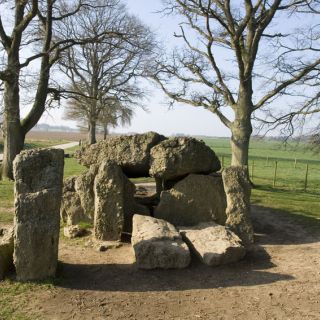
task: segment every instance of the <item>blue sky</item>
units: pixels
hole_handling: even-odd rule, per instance
[[[140,133],[148,131],[155,131],[167,135],[179,133],[194,135],[225,136],[229,136],[229,130],[223,126],[213,114],[205,110],[179,104],[175,105],[173,109],[168,107],[166,98],[162,91],[152,84],[146,84],[146,90],[150,93],[148,99],[145,103],[148,111],[146,112],[138,108],[135,109],[135,115],[130,126],[122,127],[117,127],[111,131],[122,133],[129,132],[136,132]],[[178,29],[178,18],[166,18],[155,12],[161,9],[161,0],[127,0],[126,2],[130,13],[136,15],[157,34],[159,40],[167,44],[173,44],[175,40],[173,36],[174,31]],[[40,123],[47,123],[53,125],[68,125],[76,128],[76,122],[63,120],[63,109],[51,110],[49,114],[45,114],[40,121]]]
[[[173,108],[169,109],[166,97],[162,91],[153,84],[143,81],[144,90],[149,93],[148,98],[145,105],[148,110],[147,112],[139,108],[135,108],[135,115],[130,126],[122,127],[117,127],[111,131],[120,133],[133,132],[141,133],[148,131],[156,131],[163,134],[168,135],[179,133],[194,135],[221,136],[230,136],[230,132],[219,120],[215,115],[206,110],[186,105],[176,104]],[[157,39],[171,50],[177,43],[177,38],[174,38],[174,31],[179,32],[179,17],[165,17],[157,11],[161,10],[162,6],[162,0],[123,0],[127,5],[129,12],[139,17],[143,23],[150,27],[153,32],[157,35]],[[51,110],[49,114],[45,114],[39,123],[48,123],[54,125],[68,125],[72,127],[77,127],[75,122],[63,120],[63,109]],[[283,32],[294,27],[291,23],[299,24],[304,22],[297,19],[287,19],[283,16],[278,16],[273,25],[273,30],[280,30]],[[279,109],[289,105],[292,101],[281,98],[273,105]],[[229,70],[229,66],[234,72],[234,66],[228,64],[228,58],[223,55],[219,55],[218,58]],[[260,47],[260,54],[265,55],[269,52],[270,48],[266,47]],[[262,86],[256,88],[255,92],[259,96],[265,88]]]

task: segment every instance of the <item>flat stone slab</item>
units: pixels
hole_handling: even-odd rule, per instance
[[[196,254],[201,260],[205,264],[209,266],[215,266],[235,262],[243,258],[246,252],[245,248],[242,245],[240,238],[234,233],[225,227],[212,222],[208,222],[206,223],[200,223],[199,225],[191,227],[179,227],[180,233],[185,241],[188,243],[190,250]]]
[[[133,227],[132,238],[131,240],[134,250],[138,267],[142,269],[151,269],[160,268],[164,269],[175,268],[184,268],[188,266],[190,262],[190,253],[187,245],[183,241],[179,233],[173,225],[163,220],[141,215],[134,215],[133,220]]]

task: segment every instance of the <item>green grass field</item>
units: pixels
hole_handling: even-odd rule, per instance
[[[253,176],[252,180],[255,186],[252,192],[252,203],[258,205],[288,212],[294,215],[304,216],[312,218],[320,219],[320,164],[319,155],[316,155],[306,149],[305,145],[288,145],[285,147],[278,142],[274,141],[269,141],[253,140],[251,144],[249,166],[250,175],[252,175],[252,165],[254,160]],[[0,181],[0,222],[8,222],[12,221],[13,193],[13,182]],[[230,149],[229,140],[225,138],[213,138],[211,139],[204,139],[207,144],[214,149],[225,167],[230,164]],[[72,158],[65,158],[65,177],[79,174],[86,169],[80,165]],[[275,161],[278,161],[276,185],[277,186],[273,187]],[[306,168],[307,162],[309,166],[307,190],[304,190]],[[74,152],[75,148],[65,151],[68,152]],[[43,144],[38,145],[35,141],[34,146],[42,146]],[[296,166],[294,160],[297,159]]]
[[[250,175],[255,187],[252,191],[252,203],[262,206],[281,210],[300,215],[303,215],[320,219],[320,155],[314,153],[307,148],[305,144],[297,144],[295,143],[284,145],[278,141],[268,140],[258,140],[252,139],[250,146],[249,159],[249,169]],[[216,152],[224,166],[230,165],[231,159],[231,150],[228,138],[202,139]],[[275,167],[275,161],[277,161],[277,170],[275,187],[273,187]],[[308,163],[307,189],[305,190],[306,167]]]

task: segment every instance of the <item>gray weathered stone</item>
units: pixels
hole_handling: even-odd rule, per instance
[[[86,218],[85,221],[93,221],[94,217],[94,180],[99,168],[97,165],[92,165],[88,171],[83,173],[75,179],[75,190],[77,193],[80,199],[81,205],[84,211],[84,214]]]
[[[68,226],[75,225],[82,221],[88,221],[88,219],[84,212],[83,207],[82,207],[79,195],[75,192],[68,191],[68,192],[63,193],[62,198],[61,208],[60,211],[60,215],[63,221],[66,222]]]
[[[57,265],[60,219],[59,213],[60,209],[62,192],[63,178],[64,154],[63,150],[53,149],[36,149],[32,150],[24,151],[17,156],[14,162],[15,194],[15,214],[14,237],[14,262],[17,274],[17,279],[22,281],[33,280],[40,280],[55,275]]]
[[[164,141],[151,149],[151,161],[150,176],[163,180],[165,185],[169,181],[178,179],[192,173],[206,174],[220,170],[221,166],[219,160],[212,149],[203,142],[193,138],[182,137],[178,138],[172,138]]]
[[[182,241],[181,237],[173,225],[163,220],[140,215],[134,215],[133,220],[133,231],[131,240],[134,250],[138,267],[142,269],[148,269],[161,268],[165,269],[172,268],[184,268],[188,266],[190,262],[190,253],[186,244]]]
[[[232,167],[225,168],[222,173],[223,183],[227,198],[227,206],[226,213],[227,217],[226,226],[227,226],[240,237],[244,245],[249,245],[253,243],[254,239],[254,233],[250,218],[250,203],[251,187],[248,179],[246,167],[236,166],[230,166]]]
[[[94,231],[96,239],[105,240],[120,240],[122,232],[126,232],[131,233],[132,227],[132,218],[135,213],[146,215],[149,215],[149,210],[144,206],[138,204],[134,199],[135,189],[135,185],[124,175],[120,166],[113,162],[109,161],[106,161],[101,164],[94,183],[95,203]]]
[[[96,239],[103,240],[116,240],[120,239],[124,224],[124,186],[125,178],[120,167],[115,162],[106,161],[101,164],[94,183],[95,203],[94,230],[94,235]]]
[[[136,177],[147,176],[149,175],[150,149],[165,139],[165,137],[153,132],[147,132],[149,133],[125,136],[113,137],[99,142],[90,146],[84,148],[75,154],[75,156],[80,163],[88,167],[93,164],[99,164],[106,160],[111,160],[120,165],[124,172],[129,177]]]
[[[191,174],[179,182],[171,189],[161,193],[159,205],[155,208],[154,215],[157,218],[163,219],[177,226],[182,225],[189,226],[196,225],[201,222],[214,221],[218,222],[220,224],[224,224],[226,220],[226,216],[225,212],[226,208],[226,198],[223,187],[221,176],[203,175]]]
[[[86,235],[87,232],[86,229],[82,228],[78,225],[69,225],[71,226],[64,227],[64,236],[71,239],[78,237],[82,237],[82,236]]]
[[[14,247],[13,232],[13,228],[8,228],[4,229],[0,229],[0,280],[4,280],[3,279],[5,275],[9,270],[13,268],[13,255]]]
[[[234,233],[225,227],[212,222],[207,222],[191,227],[178,227],[183,238],[189,246],[190,250],[198,256],[205,265],[214,266],[235,262],[243,258],[246,252],[244,247],[242,246],[240,238]]]

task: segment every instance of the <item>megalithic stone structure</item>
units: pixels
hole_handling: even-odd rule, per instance
[[[14,260],[17,276],[17,280],[21,281],[40,280],[54,276],[56,272],[58,257],[59,231],[60,223],[60,210],[63,180],[64,154],[64,150],[54,149],[34,149],[21,152],[14,161],[15,197],[14,242]]]
[[[250,203],[251,187],[247,172],[247,167],[243,166],[231,166],[224,169],[222,173],[222,177],[227,200],[227,207],[226,211],[227,219],[225,225],[231,229],[234,233],[238,235],[244,245],[247,246],[251,245],[254,241],[254,232],[250,217],[250,210],[251,208]]]

